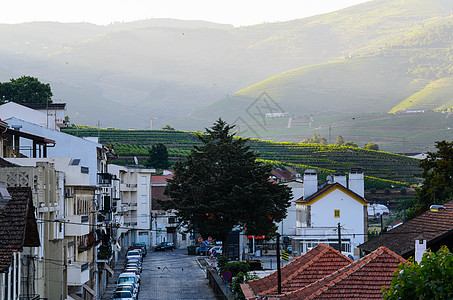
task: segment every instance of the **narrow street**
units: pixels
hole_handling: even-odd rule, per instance
[[[151,252],[144,258],[143,265],[143,270],[141,274],[141,279],[139,299],[153,300],[194,299],[216,299],[213,291],[210,287],[203,271],[196,262],[196,256],[191,256],[187,255],[187,250],[174,250],[176,251],[158,252]],[[110,299],[105,296],[104,299]]]

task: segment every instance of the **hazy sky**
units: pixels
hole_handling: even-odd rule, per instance
[[[174,18],[188,20],[202,20],[232,24],[236,26],[258,24],[263,22],[286,21],[332,11],[367,1],[368,0],[2,0],[0,7],[0,23],[19,23],[31,21],[87,22],[101,25],[119,21],[129,21],[156,18]]]

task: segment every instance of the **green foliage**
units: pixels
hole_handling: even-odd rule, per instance
[[[223,274],[226,270],[227,271],[231,272],[233,278],[234,277],[238,276],[239,273],[248,273],[246,272],[250,271],[250,266],[246,262],[236,261],[234,262],[229,262],[225,264],[221,267],[219,267],[219,274]]]
[[[318,134],[314,134],[312,138],[310,139],[305,139],[300,142],[303,143],[307,143],[314,144],[327,145],[328,143],[326,138],[322,137]]]
[[[347,147],[351,147],[358,148],[358,145],[355,143],[351,141],[350,142],[346,142],[342,144],[342,146]]]
[[[51,97],[53,96],[50,85],[42,83],[37,78],[29,76],[23,76],[17,79],[12,79],[8,82],[0,83],[0,104],[2,104],[9,101],[19,103],[39,103],[43,104],[48,103],[52,103]]]
[[[406,195],[407,191],[405,187],[402,187],[400,190],[400,194],[402,195]]]
[[[149,151],[149,157],[145,164],[148,167],[152,167],[158,169],[164,169],[168,168],[170,164],[169,164],[167,147],[163,144],[162,143],[158,143],[154,145],[153,145],[151,149]]]
[[[179,218],[189,229],[194,229],[204,237],[211,236],[215,239],[226,242],[227,233],[238,225],[243,226],[249,234],[262,235],[270,235],[275,232],[276,226],[274,222],[278,222],[285,217],[291,193],[287,186],[273,184],[268,180],[272,167],[257,161],[258,155],[250,149],[246,139],[234,138],[233,128],[220,119],[210,128],[206,129],[206,133],[198,136],[201,144],[194,147],[184,161],[176,162],[174,166],[174,177],[168,181],[165,192],[172,200],[161,203],[167,209],[176,209]]]
[[[336,145],[340,146],[344,144],[345,143],[344,139],[342,135],[338,135],[336,141]]]
[[[401,263],[398,268],[394,273],[391,285],[388,290],[384,287],[382,288],[383,294],[383,298],[387,300],[422,299],[453,299],[453,256],[445,245],[440,250],[435,253],[430,251],[424,254],[420,264],[411,260],[408,264]]]
[[[234,295],[234,299],[237,300],[241,300],[245,299],[245,297],[239,284],[246,283],[250,280],[256,279],[260,278],[256,275],[251,275],[246,272],[239,272],[236,277],[235,276],[232,280],[232,290]]]
[[[379,145],[378,145],[374,143],[370,142],[366,144],[364,148],[370,150],[374,150],[378,151],[379,149]]]
[[[434,204],[434,198],[437,204],[441,204],[444,203],[452,197],[453,193],[453,142],[448,142],[444,141],[436,142],[437,152],[428,152],[428,157],[421,161],[420,166],[423,169],[422,176],[424,180],[422,187],[418,190],[417,197],[420,207],[419,214],[429,209],[430,205]]]
[[[162,127],[162,130],[168,130],[172,131],[176,130],[172,127],[168,125],[164,125],[166,126]]]

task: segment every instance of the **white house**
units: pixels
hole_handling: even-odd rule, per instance
[[[282,222],[278,223],[278,232],[283,236],[292,236],[296,234],[297,219],[296,216],[296,204],[295,200],[300,199],[303,195],[303,182],[300,180],[293,181],[284,183],[286,185],[291,188],[292,194],[291,202],[291,206],[287,210],[287,216]]]
[[[0,119],[8,119],[12,117],[16,117],[20,116],[21,119],[26,120],[32,123],[37,124],[43,127],[49,128],[55,130],[60,130],[61,127],[65,126],[64,121],[65,123],[66,103],[33,104],[20,104],[13,102],[9,102],[0,106]]]
[[[341,251],[347,255],[359,256],[357,246],[365,241],[367,236],[367,202],[364,198],[364,189],[363,174],[361,169],[352,169],[349,174],[348,187],[346,187],[346,175],[337,172],[333,180],[318,188],[317,174],[315,170],[306,170],[304,174],[304,191],[303,196],[296,200],[296,234],[292,236],[293,250],[299,254],[304,253],[320,243],[326,244],[338,249],[338,226],[340,226],[341,242]]]

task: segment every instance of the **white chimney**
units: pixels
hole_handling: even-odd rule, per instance
[[[342,171],[338,171],[334,173],[334,182],[342,185],[347,188],[347,181],[346,174]]]
[[[349,189],[362,197],[364,197],[364,176],[361,168],[354,168],[350,170],[349,175],[349,185],[348,187]]]
[[[318,188],[318,184],[317,175],[316,171],[313,169],[306,169],[303,176],[303,177],[304,199],[308,197],[317,192]]]
[[[420,263],[424,254],[426,250],[426,243],[427,241],[421,236],[419,236],[415,241],[415,261],[418,263]]]

